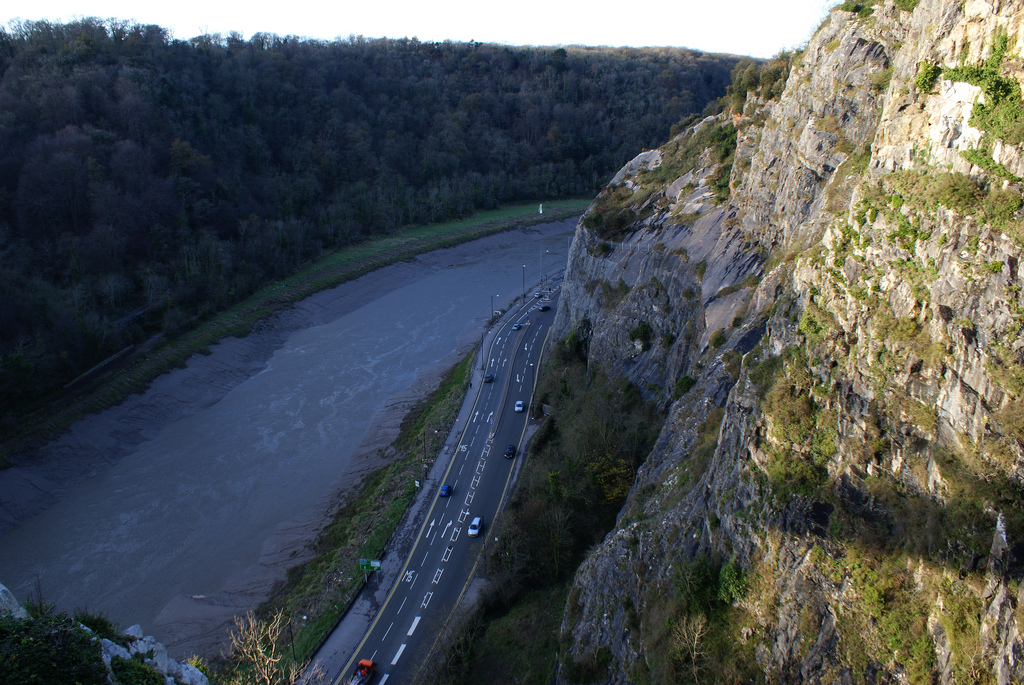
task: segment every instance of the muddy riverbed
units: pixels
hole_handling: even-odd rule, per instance
[[[81,608],[104,613],[124,627],[137,623],[164,643],[175,657],[215,653],[223,641],[232,615],[258,605],[289,566],[302,559],[332,503],[365,473],[381,465],[380,450],[391,442],[406,410],[435,387],[441,373],[477,343],[492,304],[502,309],[548,274],[563,267],[575,220],[504,233],[393,265],[312,297],[262,324],[247,338],[229,338],[153,383],[150,389],[105,412],[85,418],[37,454],[16,456],[15,467],[0,472],[0,578],[23,602],[41,588],[44,600],[63,610]]]

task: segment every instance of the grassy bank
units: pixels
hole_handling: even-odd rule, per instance
[[[315,558],[290,570],[287,579],[270,600],[260,607],[258,614],[266,617],[279,610],[292,619],[296,657],[300,662],[311,657],[341,618],[362,586],[365,578],[358,568],[358,559],[379,559],[416,493],[414,481],[423,478],[429,463],[439,451],[458,414],[464,399],[472,369],[473,352],[446,372],[436,390],[412,408],[402,423],[399,435],[389,449],[393,462],[368,476],[354,493],[341,503],[315,543]]]
[[[112,364],[103,374],[82,382],[74,392],[26,414],[7,426],[0,440],[0,469],[7,465],[4,455],[37,447],[65,431],[73,422],[86,415],[118,404],[131,394],[145,390],[154,379],[172,369],[183,365],[195,353],[209,353],[209,346],[228,336],[246,337],[256,322],[319,291],[330,288],[380,268],[437,249],[451,246],[521,226],[542,223],[581,214],[590,200],[568,200],[546,203],[545,214],[539,216],[536,204],[510,206],[476,214],[466,219],[433,225],[409,227],[398,232],[330,253],[283,281],[267,286],[242,302],[196,325],[189,331],[171,340],[158,340],[136,351],[123,362]]]

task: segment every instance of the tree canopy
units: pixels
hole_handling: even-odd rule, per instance
[[[406,225],[451,219],[504,203],[594,194],[620,165],[646,147],[658,146],[674,123],[723,94],[737,59],[682,49],[520,48],[484,44],[360,38],[328,42],[258,34],[246,41],[236,34],[173,41],[162,27],[85,18],[71,23],[22,22],[0,31],[0,415],[10,417],[115,352],[159,330],[172,335],[198,318],[223,308],[328,250]]]

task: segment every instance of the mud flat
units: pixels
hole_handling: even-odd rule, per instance
[[[391,443],[408,408],[435,388],[443,372],[477,343],[492,302],[503,309],[547,272],[563,265],[575,219],[495,235],[393,265],[313,296],[261,324],[246,338],[227,338],[120,405],[84,419],[36,453],[15,456],[14,467],[0,472],[0,579],[23,601],[40,583],[44,599],[63,609],[85,608],[105,613],[124,627],[137,622],[167,645],[175,656],[217,653],[233,616],[259,604],[290,566],[302,560],[335,501],[382,461],[382,449]]]

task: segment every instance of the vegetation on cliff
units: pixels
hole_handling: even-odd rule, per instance
[[[606,189],[587,224],[593,235],[570,261],[564,319],[590,318],[597,338],[621,342],[641,319],[661,329],[693,331],[660,348],[604,344],[602,362],[636,376],[658,374],[682,381],[646,389],[673,398],[665,432],[640,471],[617,527],[587,556],[567,594],[559,678],[564,682],[1016,682],[1023,679],[1024,487],[1024,390],[1022,264],[1024,252],[1021,70],[1013,39],[1006,34],[1020,10],[933,2],[849,2],[836,9],[811,41],[777,103],[735,97],[734,116],[706,120],[628,166],[623,184]],[[711,194],[698,192],[721,159],[709,145],[686,162],[675,157],[680,142],[716,127],[734,126],[738,134],[727,194],[714,210],[693,213]],[[607,219],[632,212],[614,231],[622,246],[599,249]],[[666,296],[658,302],[635,294],[649,278],[666,284]],[[730,302],[720,294],[734,292],[753,275],[748,299]],[[702,602],[722,590],[724,577],[735,590],[724,604]],[[628,294],[614,302],[598,301],[596,294],[612,288]],[[711,283],[693,313],[694,282]],[[939,77],[962,85],[934,92]],[[728,328],[732,305],[745,315]]]

